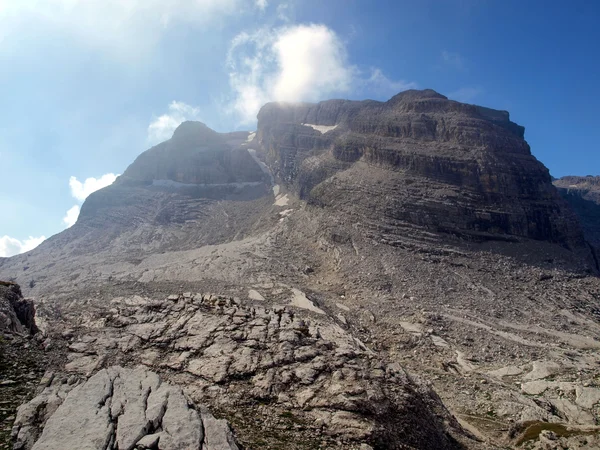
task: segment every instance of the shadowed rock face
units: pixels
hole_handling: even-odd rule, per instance
[[[35,308],[32,301],[22,297],[20,286],[16,284],[0,281],[0,332],[24,332],[35,333],[37,329],[35,322]]]
[[[266,150],[269,163],[281,178],[296,189],[300,196],[315,204],[343,209],[350,205],[364,218],[401,228],[406,224],[434,231],[442,231],[478,239],[500,239],[523,237],[559,243],[572,248],[582,246],[583,238],[575,216],[553,187],[548,171],[532,154],[524,138],[524,128],[510,121],[508,112],[454,102],[431,90],[402,92],[386,102],[333,100],[315,104],[268,104],[259,111],[258,138]],[[328,126],[332,130],[322,133],[317,126]]]
[[[586,240],[596,248],[596,253],[600,252],[600,176],[590,176],[584,177],[568,176],[554,181],[554,184],[563,198],[568,202],[579,217],[584,231]]]
[[[200,122],[184,122],[175,131],[171,139],[158,145],[143,153],[129,166],[117,184],[132,180],[147,182],[158,180],[165,180],[187,184],[219,184],[253,182],[263,182],[264,175],[260,168],[254,161],[246,150],[235,147],[230,143],[236,139],[236,133],[224,134],[217,133]]]

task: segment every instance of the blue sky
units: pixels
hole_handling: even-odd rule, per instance
[[[509,110],[514,121],[526,126],[526,137],[535,155],[548,166],[553,176],[600,174],[598,110],[600,71],[600,2],[456,0],[387,1],[339,0],[0,0],[0,156],[2,163],[0,190],[0,257],[22,252],[73,223],[85,196],[112,181],[141,152],[167,137],[182,119],[201,120],[216,130],[254,129],[256,109],[267,100],[320,100],[330,98],[385,99],[406,88],[432,88],[454,99]]]

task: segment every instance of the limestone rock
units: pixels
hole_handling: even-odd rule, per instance
[[[215,419],[208,411],[200,412],[179,387],[161,381],[158,375],[144,369],[127,369],[117,366],[112,366],[97,373],[77,386],[56,382],[47,387],[34,399],[20,407],[14,424],[15,449],[22,450],[84,449],[101,450],[108,448],[130,449],[139,448],[155,448],[167,450],[214,450],[239,449],[226,421]]]
[[[452,101],[431,90],[402,92],[386,102],[331,100],[315,104],[267,104],[259,111],[257,138],[262,142],[271,167],[278,176],[295,189],[299,196],[318,206],[339,210],[352,205],[352,211],[387,226],[396,225],[398,232],[404,232],[401,223],[438,232],[456,233],[476,239],[509,239],[524,237],[561,243],[575,247],[583,246],[583,236],[575,215],[554,189],[547,169],[535,159],[524,139],[524,128],[510,121],[508,113]],[[324,134],[306,124],[336,127]]]
[[[594,246],[596,253],[596,257],[600,256],[600,176],[589,176],[583,177],[571,176],[567,176],[554,181],[553,183],[558,189],[563,198],[568,202],[577,214],[581,222],[585,235],[587,241]]]

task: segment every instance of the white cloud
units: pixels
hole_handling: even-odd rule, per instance
[[[263,11],[265,10],[268,4],[268,1],[266,0],[255,0],[255,4],[257,8]]]
[[[475,100],[479,96],[484,93],[484,89],[480,87],[464,87],[448,94],[448,98],[462,102],[471,102]]]
[[[0,237],[0,257],[8,257],[12,256],[29,251],[33,249],[46,239],[45,236],[37,237],[30,237],[22,241],[5,235],[6,236]]]
[[[79,202],[81,203],[92,193],[96,191],[112,184],[119,175],[116,175],[112,173],[107,173],[98,178],[90,177],[81,182],[75,176],[71,176],[69,180],[69,184],[72,196]],[[63,218],[63,223],[68,228],[75,224],[78,218],[80,211],[80,205],[75,205],[66,212],[66,214]]]
[[[268,101],[298,101],[302,100],[315,101],[333,93],[349,91],[356,68],[347,63],[346,50],[342,42],[332,30],[323,25],[310,24],[284,27],[273,30],[262,29],[253,34],[241,33],[232,42],[228,58],[230,70],[230,83],[235,95],[233,109],[245,124],[254,121],[259,108]]]
[[[78,218],[80,211],[80,206],[78,205],[74,205],[73,207],[68,210],[64,218],[63,217],[63,222],[66,226],[68,228],[74,225],[76,222]]]
[[[263,28],[252,34],[240,33],[232,41],[228,56],[229,78],[234,97],[230,109],[238,115],[242,124],[252,124],[256,119],[256,115],[261,106],[270,101],[317,101],[337,95],[343,95],[350,91],[362,90],[388,95],[417,86],[413,83],[389,80],[378,68],[373,68],[369,76],[364,77],[356,66],[349,64],[345,45],[335,32],[324,25],[315,24],[278,27],[274,30]]]
[[[168,108],[168,113],[162,115],[153,119],[153,120],[148,127],[148,135],[147,139],[150,144],[156,144],[162,142],[171,138],[174,131],[181,123],[187,120],[199,120],[200,112],[199,108],[188,105],[182,102],[173,101]]]
[[[93,45],[121,53],[129,57],[135,56],[140,50],[150,47],[160,39],[164,31],[172,26],[183,23],[190,23],[202,25],[219,25],[219,18],[238,13],[241,5],[251,0],[0,0],[0,39],[13,35],[16,41],[22,31],[26,29],[43,27],[58,33],[68,33]]]
[[[98,178],[91,177],[86,179],[82,184],[75,176],[71,176],[69,180],[69,184],[72,196],[79,201],[82,202],[92,193],[113,183],[116,179],[118,175],[111,173],[107,173]]]

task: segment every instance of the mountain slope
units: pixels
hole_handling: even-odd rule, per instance
[[[338,439],[343,449],[368,444],[378,448],[488,448],[517,445],[521,435],[536,438],[546,421],[588,431],[598,419],[596,375],[600,357],[600,285],[594,261],[575,213],[555,189],[546,168],[532,156],[522,127],[510,121],[508,113],[454,102],[430,90],[403,92],[387,102],[331,100],[317,104],[267,104],[260,110],[257,133],[217,134],[200,123],[183,123],[172,139],[142,154],[114,184],[89,196],[77,224],[27,254],[0,261],[0,277],[17,279],[36,298],[39,314],[52,332],[73,331],[73,342],[93,345],[68,347],[68,370],[93,371],[110,363],[147,365],[164,377],[183,385],[194,402],[206,403],[231,421],[242,443],[252,448],[279,448],[293,442],[296,448],[326,447]],[[384,418],[389,411],[405,416],[413,404],[416,421],[400,430]],[[416,429],[434,423],[436,442],[422,440]],[[399,398],[381,409],[380,392],[398,392]],[[421,383],[421,377],[431,382],[443,403]],[[409,378],[397,377],[396,366],[406,368]],[[321,444],[306,436],[326,436]]]

